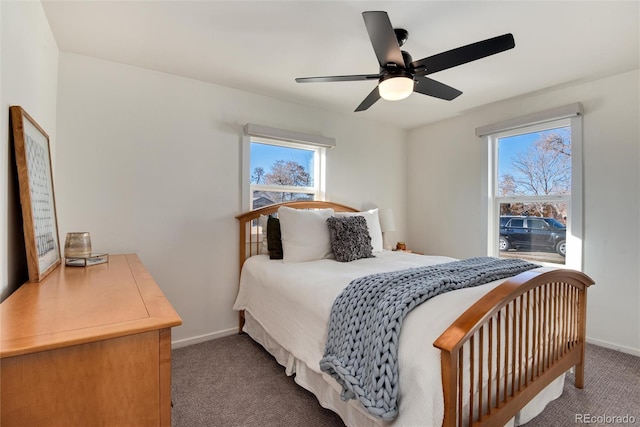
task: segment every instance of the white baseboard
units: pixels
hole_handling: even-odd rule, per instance
[[[587,337],[586,340],[587,343],[614,350],[640,357],[640,349],[636,349],[616,344],[601,340],[591,338]]]
[[[192,345],[231,335],[238,333],[238,327],[225,330],[207,334],[194,337],[187,338],[175,341],[172,341],[172,349],[175,349]]]

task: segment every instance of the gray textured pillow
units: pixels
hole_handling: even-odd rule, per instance
[[[329,230],[331,247],[337,261],[342,262],[348,262],[363,258],[373,258],[371,240],[366,220],[363,216],[353,216],[340,218],[332,217],[328,218],[327,222]]]

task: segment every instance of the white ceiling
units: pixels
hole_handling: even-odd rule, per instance
[[[81,54],[200,80],[303,104],[356,115],[408,129],[456,115],[485,104],[571,83],[587,81],[639,68],[639,1],[591,1],[395,1],[379,2],[357,1],[77,1],[43,0],[44,9],[60,51]],[[415,60],[484,39],[511,32],[516,40],[514,49],[429,76],[462,91],[463,95],[450,102],[416,94],[397,102],[380,100],[365,112],[352,112],[375,86],[375,81],[297,84],[294,77],[378,73],[378,65],[360,13],[367,10],[386,10],[394,27],[401,27],[409,30],[409,40],[403,47]]]

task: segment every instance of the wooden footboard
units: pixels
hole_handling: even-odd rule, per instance
[[[560,375],[575,365],[575,387],[583,388],[587,289],[594,282],[587,276],[574,270],[539,268],[515,276],[490,292],[468,309],[433,344],[441,350],[442,377],[445,406],[444,426],[478,426],[482,425],[503,426],[538,393]]]

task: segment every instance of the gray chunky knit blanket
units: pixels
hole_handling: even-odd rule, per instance
[[[342,399],[358,399],[368,412],[384,420],[391,420],[397,415],[398,381],[397,355],[400,330],[404,317],[416,306],[433,297],[452,290],[476,286],[515,275],[540,266],[518,259],[504,259],[488,257],[478,257],[465,260],[392,272],[371,275],[353,280],[333,302],[324,356],[320,362],[321,370],[333,376],[343,388]]]

